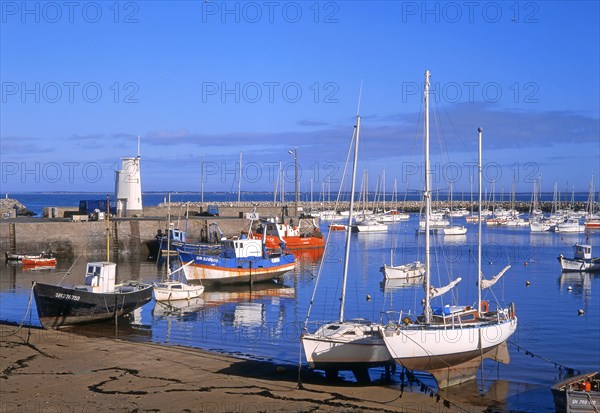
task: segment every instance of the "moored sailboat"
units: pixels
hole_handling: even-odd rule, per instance
[[[306,324],[301,338],[305,356],[308,363],[311,368],[325,371],[328,377],[336,377],[339,370],[352,370],[357,377],[364,377],[369,367],[393,364],[389,353],[379,333],[377,325],[367,320],[361,319],[346,320],[344,312],[345,304],[346,285],[348,276],[351,229],[354,207],[354,197],[356,181],[356,170],[358,159],[358,147],[360,132],[360,116],[357,114],[353,137],[354,147],[354,157],[352,174],[350,206],[346,231],[345,251],[343,265],[343,276],[339,315],[338,320],[320,325],[315,332],[308,332]]]
[[[394,360],[403,367],[412,370],[427,371],[435,377],[440,387],[446,387],[474,379],[482,360],[488,358],[505,363],[510,361],[505,341],[516,331],[517,321],[513,303],[507,308],[492,309],[487,301],[482,299],[482,290],[495,284],[508,269],[508,266],[490,280],[482,280],[481,263],[481,213],[478,222],[479,227],[478,234],[478,298],[474,305],[459,306],[455,305],[436,308],[431,306],[431,299],[450,291],[461,279],[457,278],[445,286],[436,288],[431,285],[429,217],[431,210],[430,168],[429,157],[429,116],[428,109],[429,79],[430,75],[428,70],[425,74],[425,186],[424,197],[426,202],[425,237],[425,294],[423,314],[416,316],[412,313],[398,312],[398,317],[381,327],[381,333],[386,346]],[[479,131],[479,208],[481,212],[481,174],[482,169],[481,156],[481,128]]]

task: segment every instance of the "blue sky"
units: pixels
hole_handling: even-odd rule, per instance
[[[477,127],[484,128],[484,158],[489,165],[486,186],[496,177],[496,190],[530,191],[535,178],[542,176],[543,189],[551,191],[556,181],[561,189],[587,190],[592,175],[600,183],[599,70],[599,2],[416,2],[408,1],[268,2],[162,1],[118,2],[2,2],[0,38],[2,191],[111,191],[120,157],[136,155],[136,136],[141,135],[143,191],[199,191],[201,158],[206,166],[205,188],[208,192],[238,190],[233,181],[240,152],[244,158],[243,190],[272,190],[278,162],[285,164],[287,190],[293,190],[293,159],[287,151],[297,146],[302,190],[309,190],[311,177],[317,192],[326,178],[340,179],[351,133],[362,79],[360,167],[368,169],[371,190],[385,168],[388,192],[395,177],[400,189],[420,189],[417,171],[422,163],[422,81],[426,68],[432,72],[432,160],[438,171],[437,187],[469,188],[469,173],[476,158]]]

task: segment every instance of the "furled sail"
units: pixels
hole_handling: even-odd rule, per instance
[[[481,285],[481,289],[492,287],[504,274],[511,266],[512,265],[507,265],[506,267],[495,276],[489,280],[485,279],[484,280],[482,276]]]
[[[435,287],[431,287],[429,291],[429,297],[432,298],[439,296],[443,294],[444,294],[450,290],[457,284],[462,280],[459,276],[457,279],[453,281],[449,284],[445,286],[436,288]]]

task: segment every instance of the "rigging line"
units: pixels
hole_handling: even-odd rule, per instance
[[[436,135],[438,145],[440,149],[441,159],[442,157],[442,162],[448,162],[449,160],[447,147],[443,129],[441,125],[441,121],[437,105],[436,106],[434,101],[433,108],[433,117],[435,125]]]
[[[70,274],[70,272],[73,268],[77,262],[80,257],[82,256],[83,252],[75,259],[75,260],[71,266],[64,275],[61,279],[57,284],[58,285],[60,285],[62,282],[66,277],[66,276]]]
[[[523,350],[526,355],[540,359],[562,369],[574,372],[579,374],[583,373],[581,370],[573,368],[557,362],[551,360],[543,356],[541,356],[530,351],[512,341],[507,341],[507,343],[514,346],[519,350]]]
[[[446,117],[449,123],[459,142],[460,142],[464,149],[467,154],[471,157],[471,161],[477,162],[477,158],[476,154],[472,153],[472,152],[469,146],[467,146],[465,141],[461,136],[458,131],[444,104],[441,101],[441,106]]]
[[[458,409],[465,412],[471,412],[460,405],[442,396],[438,392],[422,381],[416,376],[412,370],[407,368],[400,362],[401,367],[402,366],[406,373],[407,378],[410,384],[413,382],[417,383],[420,386],[420,390],[423,394],[427,389],[429,395],[436,395],[436,403],[440,400],[444,401],[444,406],[448,408],[452,405]],[[403,392],[404,386],[404,373],[400,373],[402,381],[401,390],[401,395],[398,397],[401,397]]]
[[[30,320],[29,324],[31,327],[31,307],[33,294],[33,290],[35,283],[33,281],[28,301],[28,303],[25,314],[16,331],[10,334],[5,335],[7,336],[7,337],[16,335],[21,329],[24,325],[25,324],[25,320],[29,314]]]
[[[342,175],[340,185],[334,206],[334,211],[337,211],[340,201],[343,186],[349,163],[350,155],[351,155],[354,142],[356,135],[356,125],[353,129],[353,132]],[[320,279],[324,266],[326,259],[325,260],[326,254],[321,261],[319,267],[312,294],[304,324],[304,330],[306,328],[314,302]],[[332,232],[330,229],[327,236],[325,248],[325,255],[329,249],[330,243],[330,239]],[[330,223],[333,222],[333,216],[329,221]],[[349,226],[351,223],[348,223]]]

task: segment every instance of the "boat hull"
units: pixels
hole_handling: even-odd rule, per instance
[[[188,285],[183,285],[183,288],[179,289],[174,289],[172,286],[171,288],[164,286],[166,283],[155,285],[153,290],[155,301],[170,301],[189,300],[197,298],[201,296],[204,291],[204,287],[201,285],[192,286]]]
[[[56,259],[54,258],[22,258],[21,261],[23,265],[38,266],[55,266],[56,264]]]
[[[558,258],[561,268],[562,272],[600,272],[600,258],[595,258],[590,260],[578,259],[570,259],[560,255]]]
[[[310,236],[284,236],[283,240],[288,250],[313,249],[325,248],[325,242],[324,238],[320,237]],[[280,238],[273,236],[266,236],[266,244],[267,248],[275,249],[280,247]],[[262,235],[261,237],[257,239],[262,239]]]
[[[394,362],[380,334],[376,325],[360,323],[348,322],[344,323],[333,323],[322,326],[317,332],[304,334],[302,340],[305,355],[310,368],[328,371],[353,370],[392,364]],[[343,334],[348,330],[352,330],[352,334]],[[332,334],[328,333],[333,330],[337,332]]]
[[[592,412],[597,412],[600,405],[600,376],[597,372],[593,372],[572,377],[553,385],[551,389],[557,413]],[[589,385],[589,388],[584,388]]]
[[[277,257],[267,258],[256,257],[248,258],[226,258],[217,256],[199,255],[180,252],[180,258],[186,278],[190,284],[201,283],[206,286],[256,282],[267,281],[278,277],[294,269],[295,265],[295,260],[293,254],[288,254]]]
[[[152,286],[132,283],[129,292],[109,293],[97,293],[35,282],[33,290],[39,318],[43,328],[58,328],[72,325],[105,321],[120,316],[127,314],[149,302],[152,298]]]
[[[390,266],[384,265],[380,270],[384,275],[386,279],[405,279],[418,278],[422,279],[425,273],[425,268],[423,263],[416,262],[406,264],[397,266]]]
[[[450,325],[444,325],[425,327],[414,325],[402,326],[395,329],[384,328],[382,331],[383,339],[390,353],[396,362],[408,369],[432,372],[463,364],[481,357],[482,353],[486,353],[503,344],[515,332],[517,325],[516,317],[499,323],[479,324],[454,328]]]

